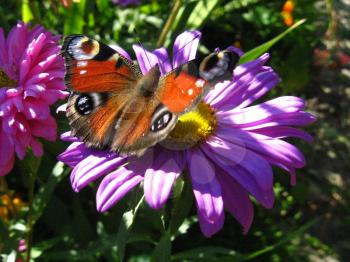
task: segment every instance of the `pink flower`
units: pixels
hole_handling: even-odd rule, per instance
[[[43,138],[50,141],[55,141],[57,134],[57,127],[55,119],[50,114],[50,106],[58,100],[66,97],[68,93],[64,90],[65,88],[63,80],[64,74],[64,66],[62,57],[58,54],[60,49],[57,43],[60,37],[54,36],[39,25],[31,29],[29,25],[22,22],[18,22],[17,26],[12,29],[6,39],[2,28],[0,28],[0,175],[5,175],[10,172],[13,166],[15,158],[15,153],[21,159],[25,158],[26,150],[31,147],[35,156],[41,156],[43,153],[43,147],[37,138]]]

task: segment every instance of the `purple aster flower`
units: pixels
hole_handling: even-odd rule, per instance
[[[57,129],[55,120],[50,114],[50,106],[58,100],[65,98],[68,93],[64,91],[65,87],[63,82],[64,72],[63,60],[59,54],[60,47],[56,44],[60,36],[54,36],[41,26],[36,26],[30,30],[29,24],[24,24],[20,21],[9,33],[6,39],[2,28],[0,28],[0,175],[4,175],[10,172],[13,166],[16,153],[19,158],[23,159],[26,153],[27,148],[31,147],[35,156],[41,156],[43,153],[43,148],[37,138],[43,138],[52,141],[56,139],[57,133]]]
[[[234,80],[218,84],[211,90],[197,109],[181,116],[175,128],[164,141],[149,150],[141,158],[127,157],[120,157],[114,152],[100,151],[85,147],[83,143],[72,137],[67,133],[62,136],[64,140],[73,142],[64,153],[60,154],[59,159],[72,167],[71,182],[74,190],[79,191],[89,183],[103,176],[97,192],[97,209],[102,212],[112,207],[128,192],[143,181],[146,202],[154,209],[162,208],[168,198],[175,180],[180,176],[183,170],[188,169],[197,206],[200,227],[205,236],[210,237],[223,227],[225,209],[239,221],[246,233],[250,227],[253,217],[253,206],[249,197],[251,194],[264,208],[271,208],[274,202],[272,165],[286,170],[291,176],[291,183],[295,185],[295,169],[305,166],[305,160],[301,152],[294,146],[284,141],[285,137],[295,137],[310,141],[313,137],[295,127],[306,126],[315,120],[314,116],[303,111],[305,104],[302,99],[290,96],[281,97],[259,104],[251,105],[280,82],[277,74],[265,64],[269,57],[267,53],[255,60],[238,66],[234,71]],[[162,48],[149,52],[137,45],[133,46],[141,70],[144,75],[152,66],[159,64],[163,74],[194,58],[198,47],[200,32],[185,32],[178,36],[174,44],[173,59],[171,63],[166,50]]]
[[[116,4],[120,5],[126,7],[124,6],[133,5],[138,5],[140,2],[140,0],[112,0],[113,3]]]

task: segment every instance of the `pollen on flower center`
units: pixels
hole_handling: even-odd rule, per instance
[[[206,140],[215,130],[217,125],[217,121],[216,117],[215,112],[210,106],[204,103],[200,103],[195,110],[189,112],[179,117],[178,122],[175,127],[165,140],[161,142],[161,145],[169,149],[176,150],[183,150],[194,146]]]
[[[18,82],[10,78],[9,77],[5,72],[0,69],[0,88],[3,87],[15,87],[17,83]]]

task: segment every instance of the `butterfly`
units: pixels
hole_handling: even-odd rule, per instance
[[[147,74],[143,75],[134,63],[112,48],[101,42],[84,35],[72,35],[65,37],[62,49],[66,69],[65,82],[71,93],[68,99],[66,114],[72,130],[72,135],[78,137],[89,147],[112,150],[122,155],[141,155],[150,147],[165,139],[175,126],[179,116],[195,108],[210,89],[214,87],[216,83],[232,79],[232,73],[239,59],[237,54],[229,50],[214,52],[202,59],[198,58],[190,61],[161,76],[158,64],[151,68]]]

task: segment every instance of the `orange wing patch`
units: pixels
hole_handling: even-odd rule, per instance
[[[206,81],[200,78],[190,75],[185,72],[181,72],[178,76],[176,72],[172,72],[164,78],[160,85],[161,85],[159,92],[157,93],[157,97],[171,112],[175,114],[179,114],[186,110],[186,108],[190,107],[196,99],[204,90],[204,86],[206,85]]]
[[[89,120],[91,129],[95,132],[94,133],[95,137],[100,141],[102,141],[105,139],[110,127],[114,124],[119,111],[121,110],[125,103],[123,103],[119,98],[117,102],[115,98],[111,98],[107,103],[101,107],[97,111],[92,114]]]
[[[123,63],[118,67],[116,67],[116,61],[106,60],[108,61],[83,60],[78,61],[73,61],[70,74],[67,76],[69,77],[68,84],[70,84],[74,90],[81,92],[105,92],[117,90],[124,87],[128,86],[132,83],[136,81],[136,77],[134,73],[130,67]]]

